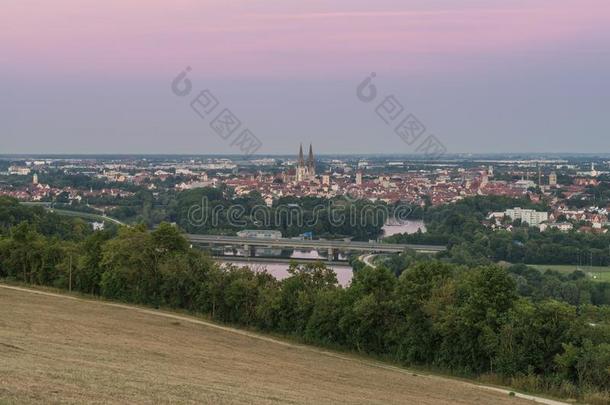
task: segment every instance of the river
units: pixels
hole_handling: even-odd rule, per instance
[[[416,232],[421,229],[424,234],[426,231],[426,226],[422,220],[408,220],[396,225],[387,223],[382,228],[383,233],[383,237],[388,237],[396,234],[403,233],[411,234]]]
[[[287,270],[288,268],[288,263],[266,262],[257,262],[253,263],[246,260],[242,261],[224,261],[220,260],[221,263],[231,263],[238,266],[247,266],[256,271],[266,271],[279,280],[286,278],[290,275]],[[391,236],[400,233],[416,233],[420,228],[423,232],[427,231],[422,220],[410,220],[398,225],[393,225],[387,224],[382,228],[384,237]],[[349,285],[353,276],[353,270],[349,264],[326,264],[336,273],[339,284],[345,287]],[[328,259],[324,256],[320,256],[317,250],[305,251],[295,250],[290,257],[296,259],[320,259],[323,263]]]

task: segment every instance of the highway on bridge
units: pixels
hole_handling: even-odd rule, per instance
[[[310,240],[283,238],[277,239],[251,238],[245,238],[234,236],[202,235],[186,234],[187,239],[193,243],[209,244],[214,245],[238,245],[252,247],[256,246],[273,247],[280,247],[300,249],[329,249],[343,251],[377,252],[394,253],[399,253],[404,251],[410,249],[420,252],[434,253],[446,250],[446,246],[430,245],[398,244],[394,244],[374,242],[359,242],[332,240]]]

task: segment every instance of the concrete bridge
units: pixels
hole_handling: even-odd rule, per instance
[[[357,242],[333,240],[310,240],[283,238],[274,239],[258,238],[248,238],[233,236],[205,235],[186,234],[186,238],[194,244],[219,245],[225,246],[230,245],[243,247],[244,251],[247,256],[252,254],[254,247],[284,248],[301,249],[312,249],[327,250],[330,257],[335,257],[338,252],[391,253],[401,253],[407,249],[411,249],[423,253],[436,253],[446,250],[446,246],[430,245],[396,244],[373,242]]]

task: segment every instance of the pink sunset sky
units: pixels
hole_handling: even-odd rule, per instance
[[[185,66],[193,66],[193,75],[229,98],[270,138],[268,152],[291,151],[298,141],[330,142],[329,151],[339,152],[344,143],[323,131],[357,133],[354,152],[368,149],[366,136],[378,130],[377,123],[346,125],[351,116],[364,114],[347,98],[362,77],[375,70],[385,81],[388,91],[401,95],[446,134],[448,146],[475,151],[482,141],[486,151],[505,136],[532,137],[523,131],[533,131],[547,140],[531,149],[540,150],[558,135],[562,150],[571,148],[566,136],[576,128],[598,133],[609,128],[601,118],[600,105],[608,100],[607,85],[610,49],[610,2],[606,0],[375,0],[298,1],[292,0],[198,0],[102,0],[5,0],[0,15],[0,83],[9,89],[1,99],[6,136],[2,146],[9,152],[25,151],[32,139],[44,150],[57,148],[40,136],[41,130],[66,137],[77,152],[92,149],[115,152],[96,140],[98,135],[128,139],[125,149],[130,152],[154,152],[168,149],[162,143],[148,151],[141,142],[147,134],[181,133],[186,145],[192,145],[197,132],[196,123],[183,121],[166,93],[167,83]],[[524,93],[533,96],[530,105],[548,105],[529,118],[529,124],[510,124],[507,109],[518,113]],[[224,152],[223,143],[211,138],[206,146],[210,152]],[[565,113],[573,116],[571,122],[548,123]],[[326,115],[321,99],[340,107]],[[304,112],[313,122],[294,122]],[[106,121],[101,122],[94,110],[105,110]],[[155,123],[139,124],[153,112]],[[400,145],[388,140],[379,151]],[[282,118],[269,118],[270,111],[279,111]],[[180,146],[172,152],[190,150],[190,146]],[[325,122],[336,114],[340,123]],[[38,120],[28,114],[39,109]],[[96,101],[83,99],[94,93]],[[165,121],[158,116],[160,111],[167,114]],[[595,147],[594,137],[585,146]],[[266,90],[276,85],[283,89]]]
[[[264,1],[126,0],[93,1],[89,0],[20,0],[5,2],[0,18],[3,70],[15,73],[43,69],[49,75],[75,73],[85,75],[103,74],[112,76],[165,74],[166,69],[174,70],[183,61],[204,68],[208,73],[231,77],[328,74],[343,75],[347,72],[361,72],[363,66],[375,64],[376,69],[384,71],[445,71],[448,58],[452,60],[451,69],[471,68],[476,59],[505,54],[537,59],[549,54],[593,54],[608,51],[610,4],[607,0],[529,0],[504,1],[484,0],[359,1],[349,0],[331,1],[309,0],[305,1],[271,0]]]

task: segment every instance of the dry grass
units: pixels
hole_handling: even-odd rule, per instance
[[[415,376],[408,372],[367,360],[300,346],[241,331],[210,325],[195,318],[126,306],[16,290],[0,286],[0,403],[195,403],[256,404],[284,403],[305,404],[339,403],[420,404],[529,404],[533,402],[454,380],[430,376]]]

